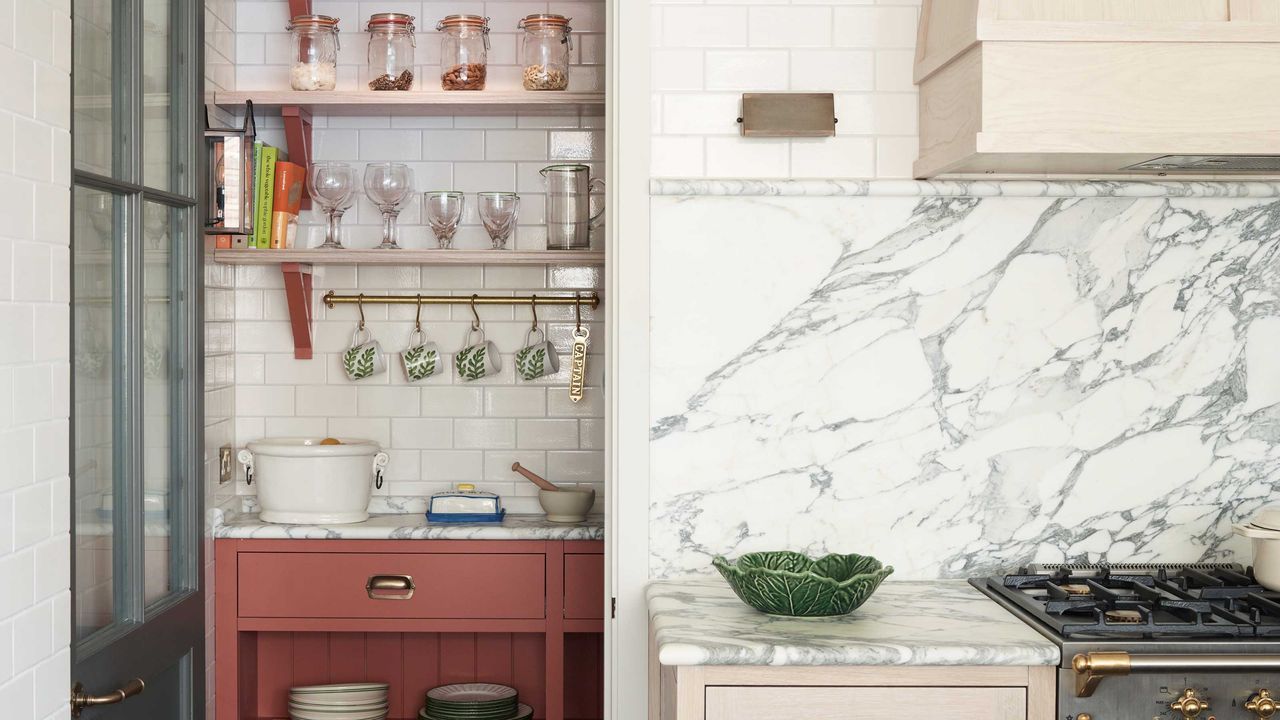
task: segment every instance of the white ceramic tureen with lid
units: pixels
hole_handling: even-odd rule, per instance
[[[248,449],[240,451],[237,458],[246,467],[246,479],[257,487],[261,520],[274,523],[295,524],[340,524],[360,522],[368,519],[368,507],[373,487],[381,487],[383,469],[390,458],[375,441],[361,439],[311,438],[266,438],[248,443]]]

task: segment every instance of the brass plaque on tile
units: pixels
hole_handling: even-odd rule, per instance
[[[830,137],[835,135],[835,119],[834,95],[830,93],[745,93],[742,97],[741,135],[748,137]]]

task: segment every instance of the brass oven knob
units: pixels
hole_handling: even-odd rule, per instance
[[[1209,708],[1207,700],[1197,697],[1195,689],[1187,688],[1177,700],[1171,703],[1170,707],[1181,714],[1185,720],[1192,720]]]
[[[1266,720],[1276,714],[1277,710],[1280,710],[1280,705],[1271,695],[1270,691],[1266,689],[1262,689],[1245,703],[1245,709],[1253,713],[1262,720]]]

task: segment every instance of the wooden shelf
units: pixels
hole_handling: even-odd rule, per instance
[[[342,250],[312,249],[287,250],[225,249],[214,250],[214,262],[236,265],[265,265],[291,263],[318,265],[346,264],[393,265],[603,265],[605,260],[604,251],[543,251],[407,249],[397,250],[358,249]]]
[[[516,114],[559,115],[569,114],[604,115],[605,93],[599,92],[525,91],[521,90],[505,91],[302,91],[282,90],[275,91],[214,92],[214,104],[232,109],[250,99],[257,108],[299,107],[317,115],[510,115]]]

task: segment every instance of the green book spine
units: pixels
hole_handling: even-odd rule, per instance
[[[262,168],[262,160],[264,144],[260,141],[255,141],[253,153],[253,184],[250,194],[252,206],[250,213],[252,234],[247,237],[247,248],[257,248],[256,235],[258,230],[259,214],[261,206]]]
[[[270,249],[270,244],[275,178],[275,171],[279,149],[266,144],[263,148],[262,161],[262,170],[259,200],[259,207],[255,229],[256,246],[260,249]]]

